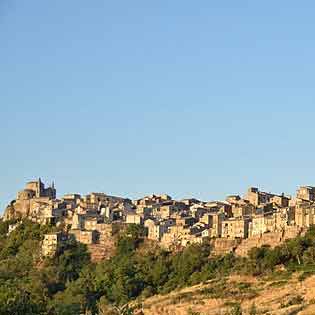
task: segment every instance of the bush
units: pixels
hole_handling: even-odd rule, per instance
[[[257,315],[257,311],[255,303],[254,302],[251,306],[250,310],[249,311],[249,315]]]
[[[241,307],[239,303],[235,303],[235,304],[232,309],[227,315],[241,315],[243,314],[242,311]]]

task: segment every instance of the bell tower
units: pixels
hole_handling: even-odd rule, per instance
[[[41,197],[42,190],[42,186],[41,179],[39,176],[37,183],[36,192],[36,196],[37,198]]]
[[[54,181],[52,181],[51,188],[52,196],[51,196],[54,200],[56,197],[56,192],[55,185]]]

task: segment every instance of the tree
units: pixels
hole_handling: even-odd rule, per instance
[[[293,259],[294,257],[300,266],[301,264],[301,260],[305,246],[303,239],[304,238],[298,237],[297,238],[289,240],[287,243],[287,247],[290,254]]]
[[[315,262],[315,249],[314,247],[310,247],[304,251],[303,256],[303,262],[306,264],[314,264]]]
[[[4,286],[0,286],[0,315],[6,315],[10,314],[19,315],[40,315],[41,311],[40,306],[32,301],[30,293],[26,291],[14,287]]]
[[[64,283],[75,280],[79,277],[80,272],[82,268],[90,263],[90,254],[88,253],[86,245],[80,243],[73,240],[65,244],[59,251],[55,257],[51,260],[49,264],[55,265],[57,269],[57,273],[60,280]]]

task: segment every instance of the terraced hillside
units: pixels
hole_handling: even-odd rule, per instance
[[[285,271],[279,271],[267,277],[258,278],[250,276],[231,276],[227,278],[216,279],[203,284],[183,289],[179,291],[174,291],[167,295],[160,295],[154,296],[144,301],[142,305],[144,315],[219,315],[234,314],[253,315],[257,314],[282,315],[315,315],[315,275],[305,278],[302,274],[296,273],[291,276]],[[243,313],[236,313],[241,310]]]

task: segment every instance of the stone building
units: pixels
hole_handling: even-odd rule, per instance
[[[143,220],[142,216],[138,215],[140,214],[132,213],[130,213],[126,215],[126,223],[129,224],[143,224]]]
[[[229,217],[232,216],[232,206],[228,202],[216,201],[213,201],[205,203],[205,207],[209,210],[207,211],[212,213],[215,212],[225,213],[224,214]]]
[[[270,202],[274,204],[279,207],[287,207],[289,206],[289,202],[291,198],[284,196],[284,194],[280,195],[274,195],[274,196],[270,198]]]
[[[148,232],[148,239],[153,240],[160,241],[163,235],[167,232],[168,228],[164,225],[160,225],[160,223],[155,221],[151,219],[147,219],[144,223],[144,226],[147,228]]]
[[[206,224],[208,227],[208,232],[203,232],[203,235],[209,237],[214,238],[221,237],[222,233],[222,223],[225,219],[225,214],[223,213],[217,212],[219,213],[208,213],[203,216],[200,220],[199,222]]]
[[[227,238],[246,238],[248,237],[249,227],[249,220],[245,218],[230,218],[228,219],[223,221],[222,224],[222,237]]]
[[[257,235],[261,235],[268,232],[274,232],[283,231],[287,229],[290,223],[291,211],[293,209],[287,208],[281,208],[265,213],[261,213],[256,215],[252,217],[252,221],[249,224],[249,237]]]
[[[180,202],[187,206],[189,206],[189,207],[195,204],[199,204],[197,205],[201,204],[201,201],[197,199],[193,198],[188,198],[180,200]]]
[[[95,216],[83,216],[85,217],[84,222],[84,229],[87,230],[96,230],[96,229],[98,222],[98,218]]]
[[[98,238],[98,234],[96,230],[74,230],[74,229],[70,231],[70,234],[74,236],[77,241],[87,245],[93,244],[97,242]]]
[[[315,201],[315,187],[311,186],[302,186],[298,188],[297,193],[297,198],[302,200],[311,201]]]
[[[271,202],[270,201],[270,199],[275,195],[265,192],[259,191],[258,188],[254,187],[250,187],[247,192],[244,198],[244,199],[249,201],[252,204],[256,206],[257,206]]]
[[[180,216],[176,216],[176,226],[182,226],[186,228],[193,225],[196,221],[195,218],[194,218],[190,216],[186,216],[182,217]]]
[[[44,235],[44,239],[42,243],[42,255],[45,257],[50,257],[54,256],[59,248],[66,243],[69,239],[68,235],[62,232],[54,232],[56,233],[52,233],[46,234]]]
[[[74,213],[73,217],[72,218],[71,228],[74,229],[84,229],[84,215],[78,214],[79,213]]]
[[[193,238],[194,240],[195,236],[191,235],[191,227],[189,226],[179,225],[175,225],[170,227],[169,226],[168,232],[163,234],[163,235],[161,239],[161,246],[170,249],[170,248],[174,248],[181,247],[187,245],[187,242],[193,243]]]
[[[113,235],[118,231],[118,227],[116,225],[112,224],[102,223],[98,223],[96,226],[96,231],[98,235],[98,242],[101,244],[105,244],[109,241],[113,239]]]
[[[211,220],[209,232],[210,232],[210,237],[221,237],[222,235],[222,222],[223,222],[225,218],[225,215],[226,214],[218,212],[220,213],[215,213],[211,214],[212,219]]]
[[[238,195],[230,195],[226,197],[226,201],[230,204],[238,204],[241,199],[242,198]]]
[[[159,216],[163,219],[167,219],[171,217],[171,216],[179,211],[178,207],[174,204],[172,203],[168,204],[164,204],[159,207]]]
[[[55,199],[56,197],[56,190],[54,186],[54,182],[51,183],[53,184],[49,187],[45,188],[45,185],[42,183],[40,178],[36,181],[31,181],[26,184],[26,186],[24,190],[19,192],[18,194],[18,198],[16,199],[19,199],[19,197],[25,197],[25,193],[29,198],[32,194],[34,195],[30,197],[32,198],[36,198],[47,197],[50,199]]]
[[[295,224],[299,227],[310,227],[310,226],[315,224],[315,205],[311,204],[307,202],[303,202],[305,203],[300,203],[296,205],[295,212]]]
[[[169,201],[173,200],[172,199],[169,195],[165,194],[160,195],[152,194],[153,195],[146,196],[140,199],[134,200],[131,202],[136,206],[150,206],[163,203]]]
[[[190,207],[190,212],[192,217],[193,217],[197,220],[199,220],[205,215],[213,210],[200,205],[194,205]]]
[[[152,211],[152,207],[142,206],[137,206],[136,209],[136,214],[140,215],[141,216],[145,219],[149,217],[150,215],[151,217]]]
[[[54,187],[54,183],[52,183],[51,187],[47,187],[42,183],[40,178],[36,181],[32,181],[27,183],[25,189],[18,192],[16,200],[12,201],[5,211],[4,215],[4,219],[23,218],[29,216],[35,216],[38,209],[39,211],[38,203],[47,203],[51,200],[56,198],[56,191]]]
[[[256,207],[252,204],[248,202],[240,202],[237,204],[233,204],[232,207],[232,216],[235,217],[251,216],[255,211]]]

